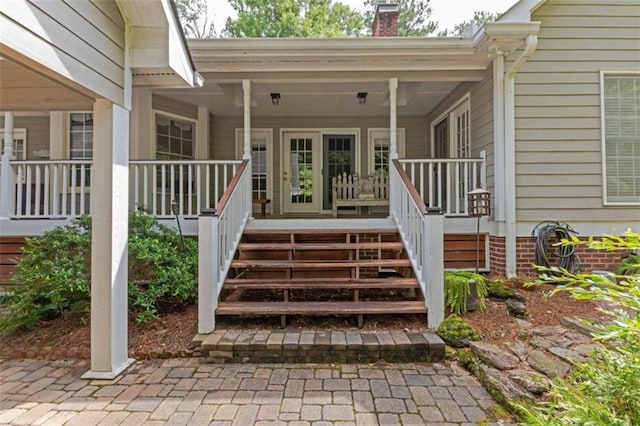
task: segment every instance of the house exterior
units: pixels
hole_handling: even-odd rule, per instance
[[[0,229],[3,238],[33,235],[79,214],[102,211],[102,198],[133,208],[143,207],[169,222],[177,212],[187,233],[203,236],[196,220],[203,209],[218,207],[244,160],[248,161],[246,199],[268,199],[266,222],[302,217],[310,227],[325,227],[331,210],[331,176],[344,172],[350,174],[394,173],[392,160],[397,159],[424,206],[442,210],[444,235],[475,235],[477,225],[482,235],[483,270],[513,276],[530,272],[535,248],[531,233],[536,224],[545,220],[567,222],[584,237],[640,228],[640,5],[634,0],[521,0],[496,21],[460,38],[393,38],[394,9],[379,9],[378,26],[388,32],[368,39],[216,39],[183,41],[168,0],[154,1],[153,13],[142,12],[141,2],[113,1],[80,3],[71,13],[108,26],[92,37],[87,23],[73,24],[48,1],[13,1],[0,4],[0,16],[4,22],[0,44],[3,70],[0,126],[19,143],[4,142],[2,199]],[[112,143],[121,147],[112,164],[130,165],[128,174],[100,169],[104,146],[98,121],[102,96],[130,111],[128,123],[109,121],[128,143]],[[468,215],[467,192],[480,187],[491,194],[491,213],[478,221]],[[609,269],[619,260],[613,255],[583,250],[580,254],[586,269]],[[246,200],[239,204],[238,229],[261,221],[244,216],[259,211]],[[34,55],[23,40],[54,43],[56,56]],[[402,227],[392,186],[390,208],[377,211]],[[355,224],[368,220],[352,211],[341,212]],[[113,224],[105,229],[105,238],[121,236]],[[42,22],[57,13],[52,32]],[[98,186],[100,176],[110,179],[107,187]],[[108,208],[104,220],[117,211]],[[32,76],[29,85],[20,76]]]

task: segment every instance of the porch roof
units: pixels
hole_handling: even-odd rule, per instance
[[[252,116],[386,116],[388,112],[388,79],[395,78],[399,79],[398,96],[398,116],[424,115],[434,107],[460,83],[487,79],[487,70],[492,61],[492,46],[504,50],[514,50],[522,45],[527,34],[537,32],[538,24],[506,22],[485,25],[472,36],[458,37],[358,38],[270,38],[248,39],[189,39],[189,47],[196,67],[205,79],[204,87],[190,90],[170,89],[157,92],[178,101],[207,108],[214,115],[241,116],[243,112],[242,79],[252,80]],[[368,93],[366,105],[358,104],[355,97],[357,92]],[[270,93],[281,93],[280,103],[276,108],[271,101]]]

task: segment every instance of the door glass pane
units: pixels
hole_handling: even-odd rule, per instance
[[[290,196],[292,204],[304,204],[313,202],[313,175],[312,162],[313,156],[311,139],[304,139],[292,139],[290,143],[291,147],[290,158]]]

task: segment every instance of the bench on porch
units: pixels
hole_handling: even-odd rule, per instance
[[[360,177],[356,174],[350,175],[343,173],[344,174],[332,177],[332,203],[333,207],[332,212],[335,219],[338,215],[338,207],[362,207],[389,206],[388,191],[388,179],[387,175],[371,174],[365,177]]]

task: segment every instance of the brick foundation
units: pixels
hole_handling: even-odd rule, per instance
[[[581,272],[587,272],[595,270],[606,270],[613,271],[617,266],[626,252],[622,251],[610,251],[590,249],[585,245],[578,245],[575,248],[581,264]],[[532,266],[535,261],[535,237],[518,237],[516,240],[516,273],[519,275],[527,275],[536,274]],[[497,274],[504,274],[506,261],[505,238],[503,237],[490,236],[491,272]]]

